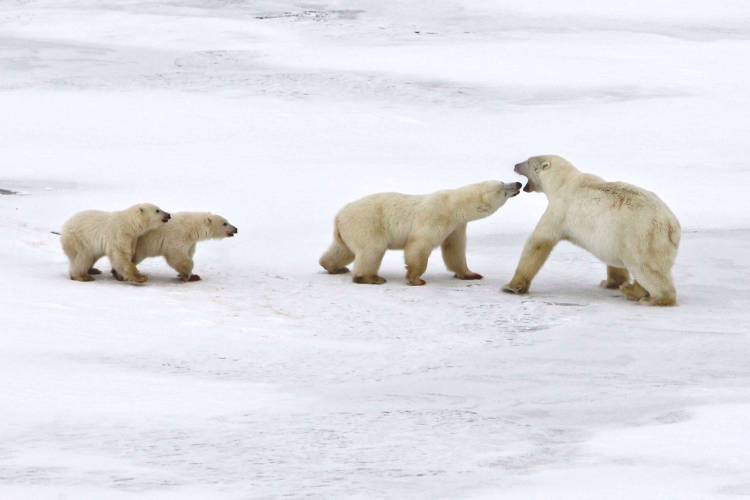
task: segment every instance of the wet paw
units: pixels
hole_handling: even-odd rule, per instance
[[[359,284],[373,284],[378,285],[386,283],[385,279],[381,277],[376,275],[377,276],[356,276],[353,278],[353,282]]]
[[[528,293],[528,286],[518,285],[511,283],[502,286],[502,291],[506,293],[515,294],[519,295]]]
[[[472,272],[466,272],[468,273],[460,274],[455,274],[454,277],[455,277],[462,280],[476,280],[483,279],[483,276],[480,274]]]

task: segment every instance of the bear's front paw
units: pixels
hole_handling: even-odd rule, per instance
[[[131,281],[135,283],[144,283],[148,281],[148,277],[144,275],[139,274],[132,277]]]
[[[506,293],[517,294],[524,294],[528,293],[528,288],[529,290],[528,284],[524,285],[525,284],[515,284],[512,282],[507,284],[502,287],[502,291]]]
[[[189,282],[193,282],[200,281],[201,279],[201,277],[199,275],[195,274],[191,274],[189,278],[186,280]]]
[[[420,278],[414,278],[416,279],[411,279],[407,281],[407,284],[411,286],[422,286],[426,285],[426,281]]]
[[[459,279],[464,280],[476,280],[483,279],[483,276],[480,274],[472,272],[469,271],[469,272],[461,274],[456,273],[454,276]]]

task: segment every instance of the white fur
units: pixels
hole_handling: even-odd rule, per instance
[[[196,275],[192,274],[194,254],[197,242],[210,239],[218,239],[230,237],[237,233],[237,228],[229,223],[224,217],[207,212],[179,212],[173,214],[169,223],[146,233],[138,239],[133,260],[137,264],[149,257],[163,256],[170,267],[176,270],[180,279],[184,281],[195,281],[201,278]]]
[[[640,298],[659,305],[674,303],[676,297],[670,272],[677,253],[681,234],[678,220],[665,204],[652,192],[621,182],[607,182],[596,176],[582,173],[566,160],[557,156],[539,156],[517,165],[515,170],[530,180],[525,190],[544,192],[548,199],[548,207],[528,241],[514,278],[504,289],[509,292],[525,293],[536,273],[556,243],[561,240],[567,240],[589,251],[609,266],[610,278],[605,285],[611,287],[620,284],[633,288],[629,283],[619,283],[612,275],[626,276],[628,270],[649,296],[632,297],[627,293],[628,298]]]
[[[145,283],[146,277],[140,274],[132,263],[136,242],[139,236],[164,224],[170,215],[151,203],[137,204],[123,211],[108,212],[95,210],[89,210],[77,213],[64,224],[61,234],[61,241],[63,249],[70,261],[70,278],[79,281],[91,281],[90,271],[97,260],[104,256],[108,257],[112,265],[126,280]]]
[[[508,198],[517,194],[520,187],[519,183],[504,184],[498,181],[489,181],[426,195],[409,195],[397,193],[381,193],[368,196],[345,206],[337,215],[335,221],[334,242],[320,260],[320,264],[331,273],[347,272],[346,265],[355,260],[354,282],[379,284],[386,281],[377,275],[384,252],[389,249],[405,250],[408,283],[415,285],[425,284],[420,277],[424,272],[429,255],[435,247],[442,245],[444,259],[449,270],[454,271],[457,277],[465,279],[477,279],[482,277],[468,270],[465,257],[466,227],[468,222],[489,216],[501,207]]]

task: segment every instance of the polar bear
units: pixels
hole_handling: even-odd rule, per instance
[[[91,210],[80,212],[74,215],[65,223],[61,232],[61,241],[63,249],[70,262],[69,278],[78,281],[93,281],[91,274],[101,273],[92,266],[101,256],[107,256],[113,267],[126,280],[138,283],[147,282],[147,277],[141,274],[132,262],[136,243],[139,236],[166,223],[171,218],[170,214],[152,204],[145,203],[135,205],[125,210],[110,212]]]
[[[466,280],[481,279],[482,276],[469,270],[466,260],[466,227],[468,222],[489,216],[499,209],[507,200],[520,192],[521,183],[504,184],[498,181],[488,181],[426,195],[409,195],[397,193],[383,193],[370,195],[347,205],[335,217],[334,241],[320,259],[319,264],[331,274],[349,272],[345,266],[354,261],[353,282],[363,284],[383,284],[386,280],[377,274],[385,252],[389,249],[404,249],[407,269],[406,278],[408,284],[418,286],[426,284],[421,278],[426,269],[429,256],[434,248],[441,245],[443,258],[447,268],[454,273],[457,278]]]
[[[145,259],[151,257],[164,256],[168,265],[178,272],[178,277],[183,281],[199,281],[201,276],[191,273],[194,265],[193,258],[197,242],[204,240],[231,237],[238,233],[238,229],[227,221],[224,217],[207,212],[178,212],[173,214],[170,223],[148,232],[138,238],[132,262],[137,265]],[[117,270],[112,268],[112,273],[118,281],[122,279]]]
[[[620,288],[627,298],[649,304],[667,306],[676,304],[676,293],[672,280],[671,269],[677,254],[681,233],[680,225],[674,214],[655,194],[638,187],[620,182],[607,182],[596,176],[582,173],[560,156],[536,156],[515,166],[515,171],[529,179],[524,192],[541,191],[547,196],[549,204],[531,236],[526,243],[519,263],[512,280],[502,289],[506,292],[520,294],[527,292],[531,282],[558,241],[566,240],[587,250],[607,264],[607,279],[600,284],[609,289]],[[630,273],[635,279],[630,284]]]

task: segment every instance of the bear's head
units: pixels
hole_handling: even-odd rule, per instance
[[[468,220],[474,220],[489,216],[499,209],[508,199],[519,194],[522,184],[517,182],[511,183],[506,183],[499,181],[486,181],[471,186],[469,191],[478,194],[478,202],[471,203],[464,212],[464,217]]]
[[[219,215],[208,213],[206,216],[204,222],[205,223],[206,237],[213,239],[219,239],[229,237],[233,237],[238,231],[238,229],[227,221],[227,219]]]
[[[531,157],[526,161],[515,165],[514,170],[517,173],[527,177],[528,181],[523,190],[526,192],[538,192],[547,193],[559,186],[569,172],[575,171],[575,167],[562,157],[553,155],[544,155]]]
[[[141,203],[130,208],[137,225],[145,231],[149,231],[157,228],[170,220],[171,216],[168,212],[164,211],[157,206],[149,203]]]

